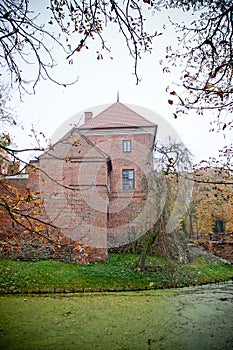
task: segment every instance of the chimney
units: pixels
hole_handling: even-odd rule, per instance
[[[93,113],[91,112],[86,112],[84,113],[85,117],[85,123],[89,122],[92,118],[93,117]]]

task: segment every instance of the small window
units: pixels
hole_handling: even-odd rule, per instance
[[[134,170],[132,169],[130,170],[122,170],[122,180],[123,190],[133,190],[134,188]]]
[[[123,140],[123,152],[131,152],[131,140]]]

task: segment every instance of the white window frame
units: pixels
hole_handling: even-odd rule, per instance
[[[131,140],[123,140],[123,151],[124,153],[129,152],[133,151],[132,150],[131,145]]]
[[[122,172],[122,185],[123,191],[132,190],[136,189],[135,188],[135,173],[134,169],[123,169]]]

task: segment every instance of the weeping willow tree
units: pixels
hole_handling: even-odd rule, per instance
[[[156,216],[153,224],[144,236],[141,243],[141,251],[138,263],[138,268],[142,270],[145,269],[146,262],[146,258],[149,252],[153,252],[158,255],[168,260],[178,259],[179,261],[188,259],[184,248],[180,234],[179,229],[185,212],[188,207],[192,192],[192,183],[189,171],[191,164],[191,155],[187,148],[181,143],[176,143],[169,140],[168,144],[164,145],[157,142],[155,146],[155,162],[156,168],[148,176],[146,180],[147,189],[150,194],[150,201],[155,208]]]

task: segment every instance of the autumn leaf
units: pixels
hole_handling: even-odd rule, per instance
[[[204,87],[204,89],[208,89],[215,88],[215,86],[211,84],[206,84]]]
[[[75,146],[79,145],[80,143],[80,142],[76,140],[74,141],[73,141],[72,145]]]

